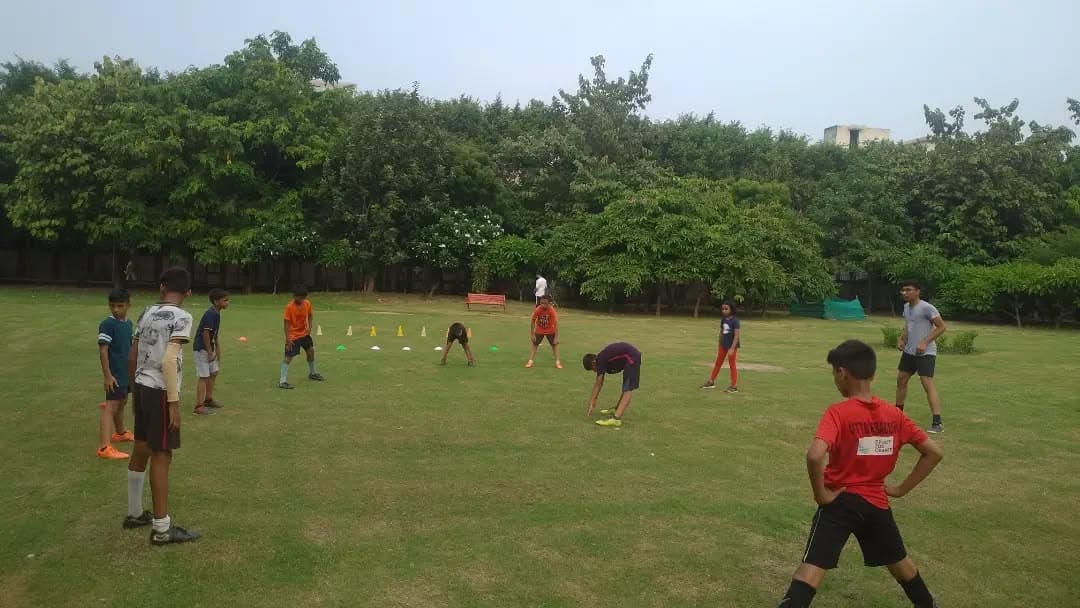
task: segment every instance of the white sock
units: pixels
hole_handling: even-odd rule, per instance
[[[280,379],[280,383],[287,383],[287,377],[289,364],[284,362],[281,364]]]
[[[163,518],[159,519],[155,517],[153,520],[152,527],[154,532],[161,533],[168,531],[171,526],[171,518],[167,515]]]
[[[142,497],[145,475],[145,471],[143,472],[128,470],[127,474],[128,486],[128,516],[137,517],[141,516],[143,512],[142,501]]]
[[[309,370],[310,374],[315,374],[316,370],[315,361],[308,361]]]

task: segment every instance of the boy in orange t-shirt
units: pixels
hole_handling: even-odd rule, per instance
[[[291,389],[295,387],[287,382],[287,375],[289,366],[292,360],[304,348],[308,364],[310,380],[321,381],[326,379],[316,371],[314,344],[310,334],[313,323],[313,307],[307,299],[308,293],[306,287],[298,287],[293,290],[293,300],[285,306],[283,326],[285,335],[285,352],[280,374],[279,387],[283,389]]]
[[[540,304],[536,308],[532,316],[530,333],[531,347],[529,357],[525,367],[530,369],[534,364],[534,357],[539,346],[546,337],[552,348],[556,368],[563,369],[559,358],[558,349],[558,323],[557,314],[551,303],[551,298],[547,294],[540,297]]]

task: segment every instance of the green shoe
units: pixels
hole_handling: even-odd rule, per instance
[[[596,425],[607,427],[615,427],[617,428],[622,426],[622,422],[621,419],[615,418],[604,419],[595,421]]]
[[[610,416],[615,414],[617,410],[617,408],[606,408],[608,409],[603,409],[599,410],[599,414],[605,416]]]

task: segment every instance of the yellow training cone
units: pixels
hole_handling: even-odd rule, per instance
[[[371,337],[375,337],[377,335],[375,326],[371,326],[369,334]]]
[[[397,328],[396,336],[399,337],[404,337],[404,334],[403,325],[399,324]]]
[[[353,329],[351,325],[349,325],[347,329],[347,336],[352,336],[353,334]]]
[[[422,326],[421,337],[427,337],[426,330],[426,326]]]
[[[323,334],[323,332],[320,324],[317,327],[317,336],[322,336]]]
[[[473,334],[470,327],[467,330],[467,338],[471,340],[473,338]]]

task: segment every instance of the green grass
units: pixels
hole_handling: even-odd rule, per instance
[[[560,318],[565,370],[554,370],[546,344],[533,370],[525,370],[529,308],[513,302],[507,313],[464,312],[459,300],[313,294],[317,320],[327,334],[317,340],[323,384],[308,382],[302,360],[292,364],[293,392],[276,389],[284,297],[236,295],[223,317],[224,359],[217,397],[227,407],[211,419],[190,415],[194,386],[191,359],[184,374],[183,443],[172,466],[172,516],[206,535],[194,545],[151,549],[145,531],[120,530],[126,492],[124,464],[93,458],[100,381],[94,342],[97,322],[107,313],[103,291],[4,288],[0,292],[7,357],[3,373],[8,396],[0,442],[0,606],[25,606],[772,606],[781,596],[801,554],[814,508],[804,473],[804,454],[821,411],[837,398],[823,359],[828,348],[848,336],[880,344],[882,318],[856,324],[791,318],[743,319],[741,394],[699,391],[715,352],[717,319],[609,316],[564,309]],[[980,325],[977,355],[941,357],[937,368],[945,415],[945,462],[914,494],[893,503],[910,551],[943,606],[1064,606],[1080,594],[1076,549],[1080,546],[1080,523],[1072,510],[1080,495],[1079,334]],[[615,340],[631,340],[646,354],[641,386],[621,430],[597,428],[583,416],[592,377],[580,368],[580,355]],[[856,543],[850,542],[839,569],[829,575],[814,606],[907,607],[903,593],[884,570],[863,569]],[[459,349],[443,369],[433,348],[455,319],[472,326],[479,365],[468,369]],[[881,351],[879,393],[891,400],[896,352]],[[921,425],[929,418],[921,390],[914,383],[907,407]],[[618,383],[607,383],[600,407],[614,403]],[[202,294],[186,303],[197,319],[206,304]],[[898,467],[906,472],[915,459],[907,452]],[[135,313],[153,296],[139,293]],[[393,337],[401,322],[409,337]]]

